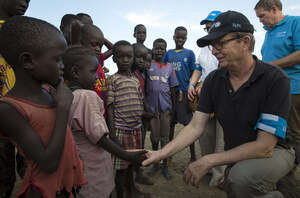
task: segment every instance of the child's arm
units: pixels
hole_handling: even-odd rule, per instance
[[[98,145],[110,153],[126,161],[132,162],[133,164],[137,165],[141,165],[141,164],[146,158],[145,153],[147,152],[144,150],[136,152],[127,152],[127,151],[123,149],[114,142],[105,136],[104,136],[98,141],[97,145]]]
[[[71,45],[79,45],[81,44],[80,40],[81,42],[81,32],[82,28],[84,25],[84,24],[77,20],[75,20],[71,25],[71,36],[70,41]]]
[[[148,106],[144,100],[144,111],[142,115],[144,117],[150,120],[155,117],[157,116],[157,114],[153,112],[152,111]]]
[[[113,104],[109,104],[107,108],[107,122],[108,128],[110,132],[109,135],[110,139],[116,143],[117,145],[121,146],[121,144],[117,138],[115,133],[114,118],[114,108]]]
[[[69,110],[73,99],[73,95],[71,91],[65,86],[63,80],[60,80],[60,84],[56,87],[56,91],[51,90],[51,94],[56,104],[56,116],[55,123],[53,128],[51,137],[47,146],[45,146],[41,139],[37,134],[32,128],[28,122],[15,108],[10,105],[6,103],[0,103],[0,124],[1,130],[14,139],[22,149],[27,156],[31,159],[43,170],[49,172],[54,172],[57,168],[59,164],[64,147]]]
[[[107,59],[112,55],[112,51],[113,45],[110,41],[105,38],[104,39],[104,44],[108,50],[104,53],[105,55],[105,59]]]
[[[173,115],[175,111],[176,107],[176,88],[174,87],[170,87],[171,94],[172,108],[171,112],[169,113]]]

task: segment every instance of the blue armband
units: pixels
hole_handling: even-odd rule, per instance
[[[278,116],[270,114],[266,114],[262,113],[255,127],[254,126],[254,130],[259,129],[273,134],[283,139],[285,139],[286,134],[287,122],[286,120]]]

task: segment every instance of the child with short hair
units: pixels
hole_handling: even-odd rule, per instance
[[[93,25],[93,21],[90,15],[89,15],[85,13],[79,13],[75,15],[79,17],[81,22],[84,24],[88,24]]]
[[[126,41],[119,41],[113,45],[113,60],[117,65],[118,71],[107,79],[108,95],[108,107],[107,111],[108,121],[108,126],[110,130],[110,136],[113,141],[122,146],[123,149],[140,149],[142,145],[141,134],[141,125],[142,127],[141,118],[144,110],[143,103],[143,96],[139,81],[136,77],[131,74],[130,70],[133,60],[133,49],[130,43]],[[115,180],[117,197],[122,198],[125,185],[126,180],[127,197],[149,197],[149,195],[141,192],[135,187],[133,176],[133,166],[122,160],[113,156],[113,165],[116,170]]]
[[[16,197],[69,197],[73,198],[75,193],[75,186],[84,186],[87,182],[83,172],[83,164],[78,155],[73,137],[67,123],[70,106],[72,102],[73,96],[70,90],[65,86],[61,77],[63,66],[61,58],[65,52],[67,44],[63,36],[57,28],[44,21],[28,17],[18,16],[9,19],[4,23],[0,31],[0,52],[8,63],[13,67],[16,77],[16,82],[14,87],[4,97],[0,99],[0,120],[1,136],[10,140],[18,149],[21,155],[25,158],[27,165],[26,173]]]
[[[140,84],[144,98],[145,98],[145,93],[144,89],[145,85],[145,60],[147,56],[148,52],[147,48],[144,45],[140,43],[136,43],[132,45],[133,49],[133,56],[134,54],[133,62],[131,67],[131,71],[133,75],[137,77],[140,83]],[[143,120],[146,118],[150,119],[151,118],[155,116],[147,106],[145,102],[144,105],[144,112],[142,116],[142,147],[144,150],[144,144],[146,135],[146,131]],[[135,182],[138,183],[146,185],[152,185],[155,183],[152,181],[147,177],[143,176],[140,166],[137,167],[135,167],[136,173]]]
[[[161,143],[161,148],[165,146],[169,142],[170,124],[175,107],[176,96],[175,87],[179,85],[173,68],[171,64],[163,61],[163,58],[166,52],[167,45],[166,41],[160,38],[155,40],[153,44],[153,48],[154,60],[153,60],[150,68],[147,72],[146,77],[146,90],[147,104],[152,112],[156,113],[158,116],[153,118],[150,120],[151,132],[151,137],[150,135],[153,150],[158,150],[159,142]],[[163,162],[162,170],[163,174],[167,180],[173,179],[173,175],[169,171],[167,167],[167,158]],[[159,164],[155,163],[148,173],[148,175],[153,175],[159,168]]]
[[[0,138],[0,197],[10,197],[13,190],[15,181],[16,177],[15,169],[21,178],[25,175],[26,166],[24,158],[23,159],[18,152],[15,156],[15,148],[7,139]],[[8,0],[0,0],[0,29],[5,20],[11,17],[25,14],[26,11],[29,5],[29,1],[25,0],[14,1]],[[0,53],[0,98],[4,96],[15,84],[15,76],[14,72],[12,68],[4,59]],[[18,162],[16,167],[15,162]]]
[[[111,153],[127,161],[140,165],[144,158],[143,155],[147,151],[131,152],[126,152],[106,136],[110,134],[103,116],[104,112],[103,100],[93,91],[95,82],[97,78],[96,73],[99,63],[96,57],[91,50],[82,46],[75,46],[68,48],[63,58],[65,76],[69,83],[70,88],[73,92],[74,97],[71,108],[68,122],[75,140],[79,155],[83,161],[85,166],[84,172],[88,180],[88,185],[84,186],[77,195],[77,197],[82,198],[96,197],[99,198],[108,198],[113,190],[114,186],[111,158],[110,152]]]
[[[136,37],[136,43],[139,43],[144,44],[144,43],[146,39],[147,33],[146,27],[142,24],[139,24],[135,26],[133,35],[134,37],[135,39]]]
[[[72,23],[74,23],[76,21],[81,23],[80,18],[77,16],[73,14],[65,14],[62,18],[61,20],[60,29],[64,36],[66,40],[68,45],[71,45],[72,43],[72,34],[71,36]]]
[[[107,90],[104,71],[103,70],[104,60],[112,55],[112,49],[113,45],[109,41],[105,39],[103,34],[102,31],[96,26],[87,24],[83,26],[81,33],[81,44],[86,47],[92,50],[98,58],[99,64],[99,65],[98,69],[96,73],[98,78],[97,77],[97,81],[95,85],[94,91],[100,96],[104,103],[105,111],[104,117],[106,118],[107,102]],[[100,52],[104,44],[108,49],[106,52],[102,53]]]
[[[172,123],[171,122],[170,138],[170,142],[173,138],[175,125],[178,122],[186,126],[191,120],[193,115],[192,111],[188,108],[188,104],[189,100],[188,101],[187,95],[189,83],[190,78],[195,68],[195,55],[193,51],[184,48],[184,45],[187,39],[187,30],[184,26],[180,26],[175,29],[173,39],[175,41],[176,49],[168,50],[164,58],[164,61],[171,63],[175,71],[179,86],[176,87],[176,108]],[[195,148],[194,143],[190,145],[190,152],[191,156],[190,159],[190,163],[196,160]]]
[[[148,52],[146,57],[144,66],[144,70],[146,73],[149,69],[151,65],[153,59],[152,56],[152,50],[148,49],[147,50]]]

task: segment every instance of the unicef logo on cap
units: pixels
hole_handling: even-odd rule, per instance
[[[220,23],[219,21],[215,23],[215,26],[216,28],[220,26],[221,25],[221,21]]]

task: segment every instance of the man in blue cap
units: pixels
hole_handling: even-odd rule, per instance
[[[198,96],[199,98],[202,85],[207,75],[214,70],[218,68],[218,61],[207,46],[202,48],[196,62],[196,66],[192,76],[189,83],[188,92],[188,97],[190,101],[194,101]],[[212,114],[211,118],[207,122],[203,135],[199,138],[199,142],[202,156],[218,152],[224,151],[224,147],[223,132],[222,128],[216,118]],[[222,187],[223,182],[224,178],[224,173],[226,166],[222,165],[223,166],[217,166],[211,169],[212,177],[209,186],[218,187]],[[211,11],[207,17],[200,22],[200,25],[205,25],[204,31],[209,32],[211,26],[216,17],[222,12],[218,11]],[[200,79],[199,85],[195,86]]]
[[[201,136],[211,113],[214,113],[223,129],[225,145],[224,152],[206,155],[189,165],[183,176],[185,183],[198,187],[199,181],[212,167],[227,164],[224,181],[224,188],[229,198],[272,197],[284,197],[282,193],[276,190],[270,191],[270,186],[289,172],[295,164],[295,151],[290,142],[291,133],[286,130],[290,103],[290,82],[288,77],[282,69],[276,66],[263,62],[253,55],[255,42],[253,34],[255,28],[243,14],[233,11],[228,11],[219,15],[215,20],[207,36],[198,39],[197,43],[199,47],[209,46],[219,62],[219,68],[210,73],[206,78],[203,84],[197,108],[190,123],[181,130],[174,140],[158,151],[148,151],[147,155],[148,159],[141,163],[145,166],[159,161],[182,150]]]

